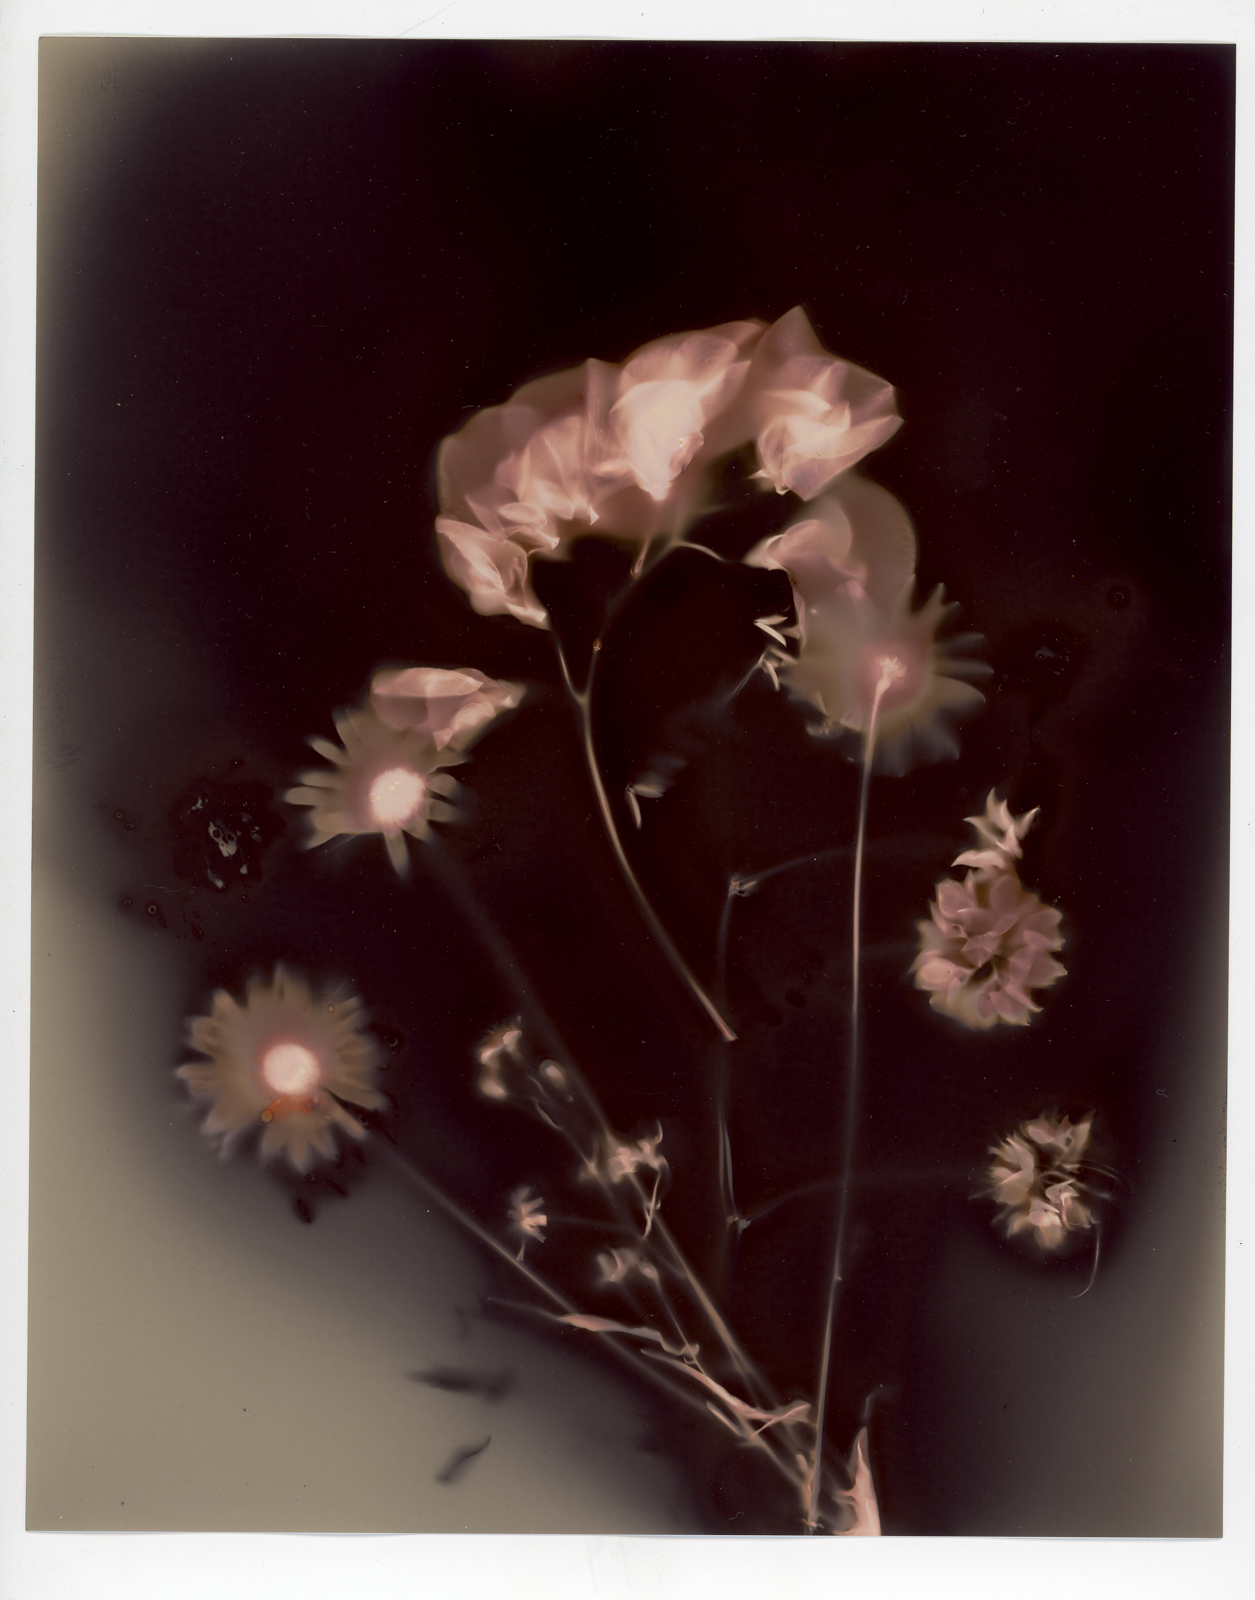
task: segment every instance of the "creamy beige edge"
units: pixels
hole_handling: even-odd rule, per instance
[[[183,642],[153,622],[141,657],[129,653],[132,619],[95,614],[89,597],[41,595],[40,708],[37,722],[31,1177],[28,1527],[59,1529],[592,1532],[690,1532],[687,1493],[661,1458],[638,1449],[644,1423],[616,1386],[538,1337],[472,1317],[488,1278],[476,1253],[397,1181],[380,1173],[343,1203],[325,1205],[311,1228],[297,1222],[286,1197],[250,1160],[221,1164],[206,1147],[171,1071],[181,1058],[186,944],[124,918],[115,901],[130,865],[110,842],[96,806],[111,745],[146,726],[165,739],[182,716],[214,722]],[[437,1365],[515,1370],[517,1387],[500,1403],[416,1385],[406,1374]],[[435,1481],[453,1452],[491,1436],[491,1444],[452,1485]],[[107,689],[89,666],[110,661]]]

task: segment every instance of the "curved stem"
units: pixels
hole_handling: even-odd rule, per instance
[[[724,1225],[718,1236],[715,1270],[716,1282],[720,1282],[726,1272],[730,1230],[740,1225],[741,1219],[735,1196],[730,1139],[728,1125],[730,1093],[730,1064],[726,1040],[720,1045],[717,1069],[716,1102],[718,1145],[717,1157],[721,1203]],[[741,892],[740,880],[735,874],[729,881],[719,925],[716,947],[715,1000],[721,1011],[726,1010],[726,964],[733,901]]]
[[[579,715],[583,751],[604,828],[620,868],[651,932],[676,973],[714,1024],[725,1041],[732,1042],[736,1036],[711,998],[687,965],[650,903],[625,851],[600,771],[592,730],[591,707],[592,668],[584,690],[576,690],[559,641],[555,632],[554,642],[567,693]]]
[[[654,1227],[669,1252],[674,1266],[684,1279],[713,1331],[720,1340],[749,1393],[759,1402],[775,1403],[775,1397],[759,1375],[753,1363],[692,1268],[671,1231],[661,1217],[655,1217]]]
[[[876,726],[881,700],[891,684],[901,676],[901,664],[889,657],[881,662],[881,675],[872,698],[862,756],[854,862],[851,920],[851,985],[849,1047],[843,1141],[836,1232],[823,1337],[815,1416],[815,1440],[810,1479],[807,1527],[812,1534],[817,1530],[822,1473],[822,1450],[834,1327],[842,1271],[848,1220],[860,1082],[860,986],[862,873],[869,791],[874,755]]]
[[[571,1061],[557,1031],[531,992],[508,946],[449,867],[435,835],[428,842],[429,860],[437,865],[444,884],[479,935],[498,970],[557,1054]],[[773,1405],[774,1397],[687,1260],[669,1228],[655,1210],[651,1226],[664,1247],[672,1269],[686,1285],[755,1403]],[[578,1313],[580,1308],[497,1239],[441,1188],[385,1141],[383,1146],[394,1165],[414,1185],[565,1314]],[[804,1476],[797,1471],[798,1453],[792,1442],[796,1437],[792,1426],[781,1427],[782,1441],[761,1432],[752,1433],[740,1422],[743,1442],[765,1453],[790,1484],[804,1491]],[[704,1416],[710,1413],[709,1403],[693,1396],[687,1388],[667,1377],[665,1370],[627,1349],[613,1337],[608,1337],[609,1348],[638,1372],[648,1373],[650,1381]],[[689,1342],[661,1279],[656,1293],[683,1344]],[[604,1136],[610,1136],[609,1124],[578,1072],[574,1076]],[[653,1203],[634,1174],[630,1182],[644,1211],[649,1211]],[[618,1225],[640,1238],[639,1224],[626,1214]],[[618,1209],[612,1188],[602,1180],[601,1186],[613,1209]],[[577,1156],[588,1163],[588,1156],[567,1136]]]

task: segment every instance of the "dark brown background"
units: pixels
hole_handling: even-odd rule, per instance
[[[1228,47],[545,45],[60,40],[44,43],[41,142],[39,600],[44,762],[36,768],[45,862],[160,978],[161,1004],[113,1023],[151,1034],[150,1065],[132,1065],[127,1091],[172,1107],[179,1017],[278,958],[357,983],[394,1043],[388,1133],[491,1221],[514,1183],[554,1178],[532,1129],[475,1104],[467,1050],[513,1004],[440,883],[396,884],[379,849],[305,857],[292,813],[277,819],[257,892],[207,890],[172,811],[193,784],[272,793],[304,759],[303,743],[387,661],[472,665],[537,687],[464,771],[474,810],[448,843],[621,1127],[663,1121],[674,1170],[673,1221],[697,1256],[712,1240],[708,1031],[641,932],[598,833],[547,637],[505,619],[478,619],[437,568],[430,529],[438,439],[531,376],[681,329],[806,305],[825,345],[895,383],[907,426],[867,467],[907,503],[919,527],[921,591],[944,581],[993,666],[986,711],[963,729],[961,761],[875,782],[870,828],[865,1123],[835,1429],[847,1436],[868,1393],[885,1530],[914,1533],[1205,1534],[1219,1531],[1219,1306],[1213,1254],[1221,1214],[1233,53]],[[780,580],[682,554],[658,571],[607,637],[601,747],[613,790],[664,750],[688,763],[633,844],[642,875],[694,968],[709,980],[726,876],[849,841],[856,769],[759,683],[722,719],[707,704],[752,662]],[[728,1001],[738,1025],[733,1123],[740,1203],[754,1207],[832,1170],[844,1008],[846,870],[839,860],[781,877],[735,909]],[[915,920],[992,784],[1019,809],[1042,806],[1024,877],[1065,914],[1068,974],[1031,1027],[973,1039],[933,1015],[906,979]],[[1000,1242],[973,1193],[988,1142],[1050,1103],[1097,1114],[1120,1184],[1095,1288],[1081,1301],[1090,1257],[1041,1266]],[[786,1390],[812,1384],[830,1218],[814,1200],[782,1207],[743,1240],[730,1291],[745,1338]],[[595,544],[538,581],[572,631],[616,572]],[[729,489],[729,510],[694,535],[737,557],[789,512],[782,502]],[[346,1205],[322,1186],[267,1197],[296,1233],[294,1198],[320,1229],[381,1193],[371,1172]],[[713,1481],[696,1499],[698,1525],[728,1530],[732,1490]],[[193,1132],[179,1119],[166,1136],[192,1161]],[[43,1126],[65,1115],[61,1081]]]

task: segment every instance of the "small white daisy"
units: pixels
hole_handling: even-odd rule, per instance
[[[188,1042],[206,1058],[176,1069],[194,1100],[210,1105],[201,1130],[226,1158],[236,1141],[251,1128],[262,1128],[260,1151],[263,1159],[283,1157],[299,1172],[307,1171],[316,1158],[330,1159],[335,1153],[334,1127],[358,1140],[366,1138],[366,1128],[343,1107],[342,1101],[377,1110],[387,1099],[373,1086],[380,1055],[372,1040],[360,1031],[364,1020],[360,999],[316,993],[302,980],[280,964],[269,981],[250,979],[242,1005],[224,989],[216,992],[209,1015],[190,1019]]]
[[[323,738],[311,738],[310,744],[333,765],[329,767],[302,772],[299,785],[284,793],[287,803],[311,807],[309,845],[311,849],[341,836],[380,834],[397,873],[407,872],[410,861],[402,835],[425,839],[432,821],[447,820],[455,814],[447,801],[457,792],[456,780],[439,769],[462,762],[464,755],[452,747],[439,751],[427,735],[390,726],[370,707],[342,713],[334,719],[343,748]]]

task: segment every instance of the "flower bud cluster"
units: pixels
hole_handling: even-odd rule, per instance
[[[977,832],[979,847],[959,854],[954,863],[972,868],[962,882],[948,878],[937,884],[930,920],[917,922],[921,950],[912,967],[916,986],[929,992],[930,1005],[970,1027],[986,1030],[1000,1021],[1023,1026],[1040,1007],[1032,998],[1032,990],[1053,985],[1066,971],[1050,954],[1062,948],[1061,915],[1021,884],[1015,864],[1021,854],[1020,842],[1037,815],[1035,810],[1016,819],[991,790],[983,816],[967,819]]]
[[[578,1073],[551,1058],[537,1056],[527,1045],[521,1019],[516,1016],[491,1029],[474,1052],[479,1067],[478,1090],[486,1099],[512,1103],[538,1117],[545,1124],[562,1135],[584,1160],[603,1135],[604,1121]]]

